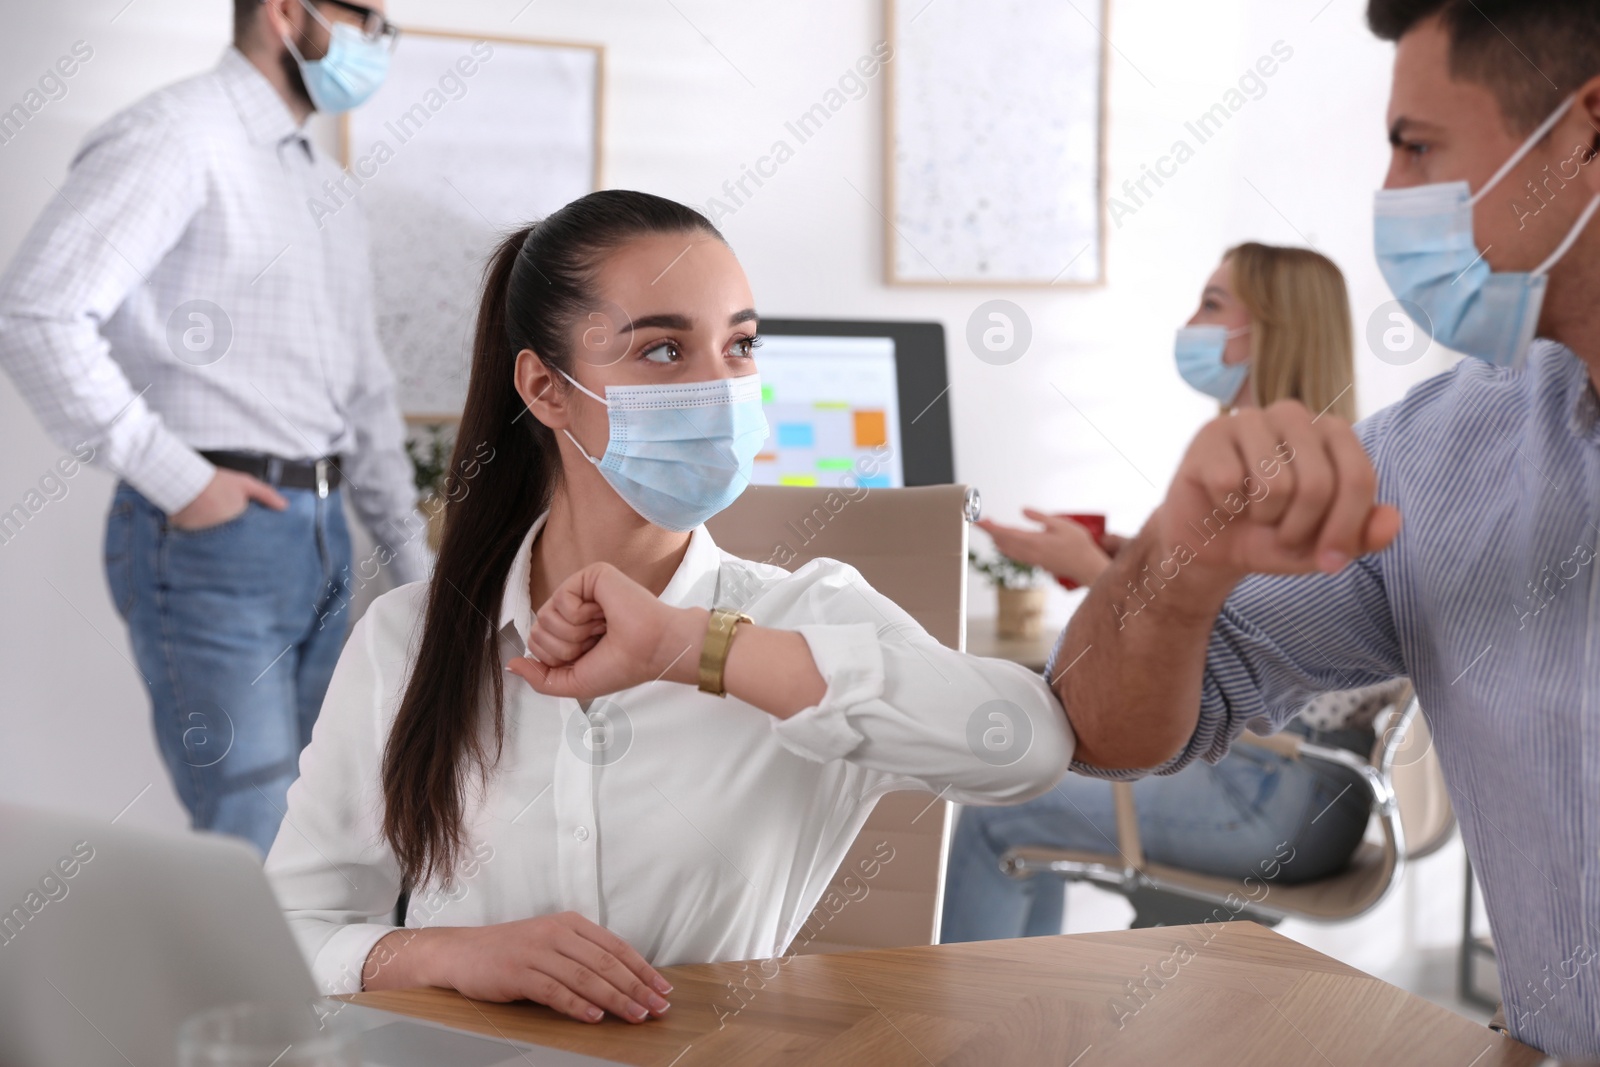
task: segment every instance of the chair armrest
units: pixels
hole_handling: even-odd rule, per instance
[[[1236,739],[1236,743],[1243,743],[1268,750],[1290,759],[1314,760],[1335,764],[1357,773],[1370,806],[1376,808],[1385,826],[1385,836],[1391,838],[1390,847],[1404,848],[1397,821],[1397,801],[1388,777],[1356,754],[1347,750],[1312,743],[1293,733],[1284,733],[1262,736],[1246,732]],[[1111,782],[1116,820],[1119,852],[1131,871],[1145,872],[1146,863],[1137,821],[1136,804],[1130,781]]]
[[[1398,807],[1390,776],[1356,754],[1346,749],[1325,746],[1309,742],[1303,742],[1300,747],[1301,758],[1335,764],[1356,773],[1364,786],[1370,803],[1386,822],[1397,813]]]

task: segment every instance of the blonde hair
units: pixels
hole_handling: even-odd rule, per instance
[[[1256,405],[1264,407],[1283,399],[1297,399],[1315,415],[1327,412],[1355,422],[1353,331],[1346,283],[1340,270],[1330,259],[1312,250],[1248,242],[1229,249],[1222,258],[1229,267],[1233,291],[1251,315],[1251,394]]]

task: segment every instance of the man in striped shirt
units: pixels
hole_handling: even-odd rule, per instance
[[[425,578],[429,561],[391,375],[376,337],[366,236],[359,209],[319,221],[307,206],[342,172],[306,136],[308,115],[351,106],[380,81],[395,34],[380,9],[336,0],[235,0],[235,40],[215,69],[151,94],[93,131],[0,282],[0,361],[58,444],[94,455],[120,477],[108,519],[104,553],[108,582],[151,699],[156,738],[176,789],[197,827],[234,833],[268,850],[347,629],[352,559],[341,503],[345,491],[379,548],[355,567],[369,581],[382,566],[397,584]]]
[[[1558,1057],[1600,1058],[1600,554],[1600,231],[1600,192],[1600,6],[1592,0],[1370,0],[1368,20],[1383,38],[1398,41],[1389,122],[1394,155],[1379,206],[1378,255],[1392,287],[1424,329],[1470,357],[1355,427],[1290,402],[1217,419],[1197,435],[1162,503],[1077,610],[1048,669],[1077,734],[1077,771],[1121,779],[1220,758],[1243,729],[1277,730],[1314,694],[1410,676],[1425,710],[1496,939],[1507,1022],[1513,1035]]]

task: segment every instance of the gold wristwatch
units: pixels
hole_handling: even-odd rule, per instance
[[[724,671],[727,658],[736,627],[740,623],[755,623],[750,616],[725,609],[713,608],[710,613],[699,665],[699,691],[725,697]]]

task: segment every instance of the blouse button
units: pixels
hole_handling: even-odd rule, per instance
[[[589,832],[586,827],[580,825],[575,828],[574,832],[574,836],[579,842],[583,842],[587,840],[589,836]]]

